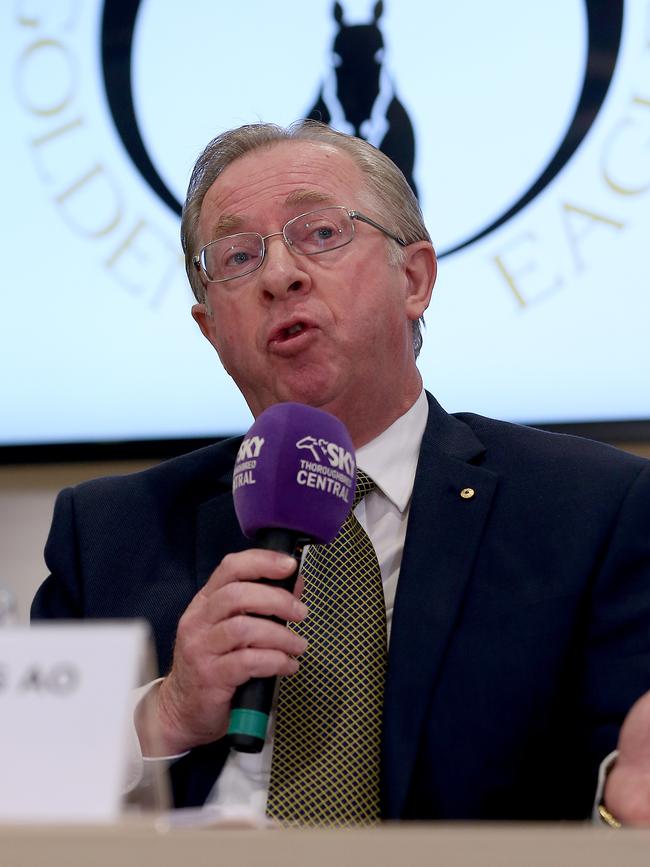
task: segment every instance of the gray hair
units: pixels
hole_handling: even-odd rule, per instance
[[[365,177],[368,190],[377,209],[377,217],[386,227],[409,243],[421,240],[431,241],[418,201],[400,169],[382,152],[364,140],[341,133],[318,121],[301,120],[286,128],[267,123],[250,124],[222,133],[211,141],[198,158],[191,175],[181,220],[181,241],[185,256],[185,267],[192,290],[199,303],[206,303],[205,287],[192,261],[197,252],[199,216],[205,195],[218,177],[232,162],[252,151],[286,141],[310,141],[328,144],[350,155]],[[413,321],[413,347],[416,358],[422,345],[421,324],[424,320]],[[394,265],[403,260],[404,251],[392,243],[389,254]]]

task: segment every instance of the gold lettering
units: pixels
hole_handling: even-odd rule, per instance
[[[578,271],[582,270],[584,263],[581,255],[580,242],[590,235],[596,226],[606,226],[618,230],[624,229],[625,223],[576,205],[564,202],[562,206],[562,215],[565,226],[568,244]],[[575,228],[579,225],[583,226],[583,230],[579,232]]]
[[[613,171],[608,167],[615,162],[619,165],[619,171],[624,171],[631,165],[647,165],[647,145],[649,128],[647,121],[642,127],[634,118],[626,117],[621,120],[610,134],[606,142],[602,157],[603,166],[602,171],[605,182],[613,192],[623,196],[637,195],[646,192],[650,187],[650,179],[641,181],[635,185],[629,184],[625,185],[621,180],[615,180]],[[632,99],[633,106],[650,107],[650,100],[637,96]],[[635,151],[640,154],[640,158],[630,159],[629,153],[631,145],[635,147]],[[617,151],[619,155],[618,161],[616,157]]]
[[[170,279],[179,269],[182,259],[175,243],[171,243],[143,219],[139,219],[105,262],[107,269],[133,294],[142,295],[148,290],[153,290],[150,302],[155,305],[159,303],[168,288]]]
[[[69,3],[64,5],[59,1],[53,4],[52,0],[43,0],[39,3],[34,0],[29,0],[29,2],[21,2],[17,4],[17,8],[16,19],[18,24],[25,27],[35,28],[39,27],[44,23],[43,18],[43,13],[47,14],[60,12],[67,7],[67,15],[58,16],[58,21],[51,22],[64,28],[70,28],[74,20],[74,13],[78,11],[78,0],[69,0]]]
[[[52,176],[44,164],[44,161],[38,157],[42,154],[42,150],[45,146],[53,144],[61,143],[62,137],[68,133],[81,128],[83,120],[80,116],[66,123],[32,139],[30,145],[34,149],[35,161],[38,170],[42,178],[46,181],[50,181]],[[45,151],[46,157],[50,150],[49,146]],[[69,156],[67,162],[71,161]],[[66,147],[66,154],[69,152]],[[65,141],[63,145],[68,145]]]
[[[537,242],[533,232],[526,232],[515,238],[498,255],[494,256],[493,260],[519,306],[524,308],[559,290],[564,282],[559,274],[549,281],[548,276],[540,267],[538,262],[525,251]]]
[[[36,18],[30,18],[25,15],[23,15],[19,12],[17,16],[17,23],[21,26],[35,28],[39,26],[39,20]]]
[[[102,165],[98,163],[92,168],[55,197],[55,201],[61,208],[62,213],[67,222],[79,232],[92,238],[100,238],[112,232],[121,221],[123,212],[119,191]],[[90,214],[96,224],[91,227],[83,223]],[[102,217],[103,212],[107,212],[106,216]]]
[[[36,41],[28,46],[18,59],[16,68],[17,82],[16,90],[25,108],[37,116],[49,116],[59,113],[70,103],[74,92],[74,79],[71,55],[60,41],[50,38],[44,38]],[[63,59],[66,71],[61,75],[61,70],[51,66],[50,75],[45,78],[41,69],[35,79],[38,86],[33,89],[38,92],[40,101],[36,97],[28,98],[27,94],[29,74],[30,70],[28,64],[43,62],[56,63],[56,55]],[[46,97],[43,95],[52,91],[52,83],[62,91],[53,96]],[[47,53],[52,51],[56,53],[47,60]],[[47,86],[43,85],[44,80],[48,82]]]
[[[39,147],[44,144],[75,128],[80,127],[83,121],[81,117],[77,117],[71,121],[64,124],[42,135],[32,139],[31,144],[34,147]]]

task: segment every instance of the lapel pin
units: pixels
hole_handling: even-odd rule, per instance
[[[475,493],[474,489],[470,487],[464,487],[460,492],[460,497],[467,500],[474,497]]]

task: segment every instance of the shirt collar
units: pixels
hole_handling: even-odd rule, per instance
[[[377,437],[359,449],[356,454],[357,466],[371,477],[377,486],[400,511],[404,512],[409,502],[413,487],[421,442],[428,418],[428,402],[423,389],[412,407]]]

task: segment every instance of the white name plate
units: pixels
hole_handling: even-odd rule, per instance
[[[113,822],[120,813],[129,739],[134,737],[131,725],[131,692],[141,681],[148,659],[148,627],[140,621],[118,622],[103,621],[78,623],[48,623],[0,629],[0,822]]]

